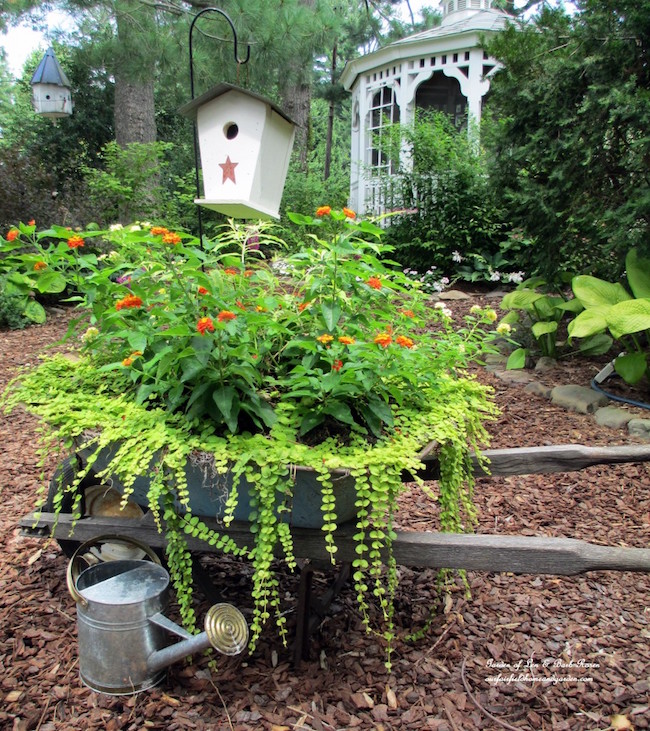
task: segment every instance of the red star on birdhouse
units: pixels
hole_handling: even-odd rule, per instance
[[[227,156],[225,163],[219,163],[219,165],[222,169],[222,184],[225,184],[226,180],[230,180],[236,185],[235,172],[235,168],[239,163],[231,161],[229,156]]]

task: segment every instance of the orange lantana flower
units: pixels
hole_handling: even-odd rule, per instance
[[[299,312],[303,312],[311,303],[310,301],[304,301],[298,305],[298,310]]]
[[[48,266],[45,261],[38,261],[33,265],[33,269],[36,271],[40,271],[44,269]]]
[[[160,226],[155,226],[150,229],[151,236],[152,235],[164,235],[168,233],[169,233],[168,229],[164,227]]]
[[[349,336],[340,336],[338,339],[339,342],[346,345],[350,345],[355,343],[355,339],[353,337]]]
[[[415,315],[413,311],[409,309],[404,309],[406,310],[401,310],[401,314],[407,317],[411,318],[415,317]]]
[[[200,295],[204,295],[209,293],[208,291],[205,287],[201,286],[199,286],[198,289],[198,294]]]
[[[218,313],[217,320],[220,322],[225,322],[230,321],[236,318],[236,315],[233,311],[224,310]]]
[[[35,219],[31,219],[28,221],[28,225],[30,226],[34,226],[36,222],[35,223]]]
[[[134,360],[138,357],[142,355],[142,351],[134,351],[133,353],[122,361],[122,365],[126,367],[131,366]]]
[[[85,245],[84,240],[81,236],[71,236],[67,241],[67,247],[73,249],[82,247]]]
[[[324,344],[327,344],[333,341],[334,339],[332,335],[325,333],[316,338],[318,341]]]
[[[203,317],[198,320],[196,328],[201,335],[205,335],[206,331],[209,332],[214,332],[215,328],[212,319],[209,317]]]
[[[10,242],[14,241],[18,236],[19,234],[19,230],[14,228],[14,229],[9,230],[6,235],[6,240]]]
[[[137,308],[141,307],[143,303],[141,298],[137,296],[133,295],[128,295],[116,303],[116,310],[120,310],[126,308]]]
[[[237,268],[233,267],[228,267],[224,269],[224,273],[231,276],[234,276],[239,274],[239,270]]]
[[[375,337],[373,342],[385,348],[392,342],[392,336],[388,333],[380,333]]]
[[[168,232],[164,233],[162,239],[163,243],[176,245],[181,242],[181,237],[176,233]]]
[[[342,361],[337,359],[332,365],[332,370],[336,372],[340,371],[343,365]]]
[[[378,277],[372,276],[366,282],[367,285],[372,288],[379,290],[382,288],[382,284],[380,279]]]
[[[345,206],[342,210],[345,216],[348,218],[352,219],[356,217],[356,213],[352,210],[346,207]]]
[[[414,342],[411,338],[401,335],[396,337],[395,342],[399,345],[403,347],[409,348],[413,348]]]
[[[321,217],[328,215],[330,215],[331,211],[331,207],[329,206],[320,206],[316,211],[316,216]]]

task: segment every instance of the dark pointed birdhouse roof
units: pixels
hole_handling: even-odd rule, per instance
[[[70,88],[70,83],[58,62],[55,56],[53,49],[49,48],[45,53],[31,80],[31,84],[49,84],[67,87]]]

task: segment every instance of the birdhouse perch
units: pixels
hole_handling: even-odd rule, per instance
[[[286,178],[295,132],[295,123],[275,105],[263,97],[223,82],[182,107],[178,112],[196,121],[204,188],[204,197],[195,199],[195,203],[235,218],[279,218],[279,208]]]

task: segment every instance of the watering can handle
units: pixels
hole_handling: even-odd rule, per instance
[[[159,565],[161,564],[160,558],[150,547],[134,538],[112,534],[103,534],[90,539],[79,546],[70,560],[68,564],[66,576],[67,587],[70,594],[75,602],[85,608],[87,607],[87,601],[77,590],[76,585],[80,570],[77,564],[88,551],[95,546],[102,543],[119,543],[139,549],[153,562]],[[102,561],[101,557],[97,557],[97,562]]]

